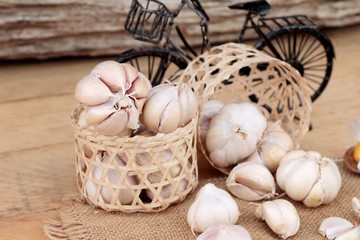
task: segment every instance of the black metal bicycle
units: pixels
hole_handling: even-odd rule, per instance
[[[333,60],[335,56],[334,49],[328,37],[318,29],[315,23],[307,15],[297,15],[278,17],[265,17],[271,10],[270,4],[265,0],[258,0],[250,2],[239,3],[228,6],[232,9],[238,9],[247,11],[244,23],[241,29],[237,42],[243,42],[247,31],[252,28],[259,38],[254,47],[272,56],[288,63],[299,71],[302,76],[306,79],[312,101],[318,98],[328,84],[332,72]],[[208,25],[209,18],[198,0],[182,0],[176,9],[171,11],[161,2],[157,0],[133,0],[126,20],[125,27],[133,36],[137,40],[159,44],[164,37],[164,44],[160,46],[149,46],[131,49],[121,53],[117,60],[122,63],[127,62],[136,67],[150,79],[153,85],[161,83],[165,78],[171,81],[177,77],[180,70],[186,68],[189,61],[196,57],[199,53],[193,49],[187,41],[179,26],[175,26],[176,31],[183,44],[183,48],[170,37],[173,29],[174,21],[185,5],[191,8],[200,18],[200,26],[202,33],[202,42],[201,53],[210,48]]]

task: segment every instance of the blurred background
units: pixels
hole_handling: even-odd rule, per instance
[[[105,56],[116,55],[129,48],[144,44],[144,42],[136,41],[131,36],[124,28],[124,23],[131,4],[130,0],[14,0],[0,0],[0,60],[21,59],[44,59],[73,56]],[[336,27],[336,28],[360,23],[360,0],[267,0],[272,6],[272,13],[268,16],[280,16],[296,14],[305,14],[311,17],[320,28]],[[236,39],[243,22],[245,11],[234,10],[228,9],[228,5],[246,0],[200,0],[210,19],[209,28],[212,43],[219,43],[226,42]],[[176,21],[181,24],[181,28],[187,39],[192,45],[200,44],[201,40],[199,28],[199,19],[197,15],[185,6]],[[181,0],[165,0],[166,4],[170,9],[175,8]]]

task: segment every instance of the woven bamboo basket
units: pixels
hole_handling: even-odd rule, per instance
[[[82,110],[80,106],[72,113],[72,123],[74,130],[76,161],[76,174],[78,187],[80,192],[90,204],[108,211],[119,211],[128,213],[135,212],[155,212],[163,210],[175,203],[183,201],[189,193],[193,191],[198,183],[198,175],[196,141],[198,116],[185,126],[167,134],[159,133],[154,136],[138,135],[131,137],[103,136],[88,128],[82,128],[77,123],[79,115]]]
[[[251,101],[265,108],[269,113],[269,120],[274,121],[281,120],[281,126],[290,134],[297,148],[302,139],[309,129],[310,124],[311,100],[305,80],[301,76],[298,71],[285,62],[279,60],[271,57],[249,46],[242,44],[228,43],[223,45],[217,46],[194,59],[184,71],[178,81],[189,84],[195,92],[198,98],[200,112],[208,100],[215,99],[221,100],[226,103],[235,102]],[[216,168],[226,174],[229,173],[232,167],[226,168],[220,168],[214,165],[208,156],[206,149],[202,144],[198,136],[198,147],[208,161]],[[200,137],[200,129],[198,129],[199,135]]]

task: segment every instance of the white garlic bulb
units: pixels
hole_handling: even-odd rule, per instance
[[[197,99],[193,91],[185,84],[177,84],[167,83],[158,85],[151,89],[144,104],[142,116],[142,122],[149,130],[156,132],[168,133],[173,131],[180,127],[182,127],[189,123],[195,116],[197,111]]]
[[[209,157],[216,167],[225,168],[235,164],[249,156],[253,152],[255,151],[257,143],[261,138],[266,126],[266,119],[257,106],[252,103],[243,102],[241,103],[233,103],[227,104],[223,107],[220,110],[211,120],[206,140],[206,148],[209,154]]]
[[[319,229],[319,233],[323,236],[328,238],[329,239],[334,239],[341,235],[343,233],[351,229],[354,225],[350,222],[343,218],[337,217],[331,217],[324,219],[320,225]]]
[[[187,215],[187,222],[190,227],[192,232],[202,233],[208,228],[212,226],[216,226],[222,224],[235,224],[240,214],[237,204],[230,194],[224,190],[217,187],[213,183],[208,183],[200,189],[196,196],[195,200],[188,210]]]
[[[206,102],[200,114],[199,120],[200,132],[200,138],[201,142],[205,147],[206,145],[206,138],[210,123],[211,120],[224,105],[224,103],[220,101],[216,100],[208,100],[210,101]]]
[[[234,168],[230,172],[226,181],[226,185],[230,192],[237,197],[246,200],[251,201],[255,201],[263,199],[268,199],[272,198],[275,194],[275,182],[274,178],[268,169],[262,165],[255,163],[248,162],[244,162],[239,164]]]
[[[219,226],[214,226],[210,227],[204,232],[198,236],[196,240],[250,240],[252,239],[249,233],[244,227],[237,225],[217,225]]]
[[[292,150],[294,146],[293,141],[289,134],[281,127],[281,121],[274,122],[268,121],[266,129],[261,139],[257,145],[257,150],[252,154],[248,157],[247,161],[253,161],[262,164],[268,168],[273,174],[277,169],[281,160],[285,155],[288,151]]]
[[[282,199],[275,199],[277,200],[263,202],[256,210],[255,213],[256,217],[265,221],[270,228],[283,239],[293,236],[298,232],[300,225],[300,219],[297,212],[295,208],[289,201]]]
[[[105,61],[95,66],[90,75],[86,76],[76,84],[75,94],[75,98],[81,103],[87,107],[85,120],[91,125],[95,127],[97,132],[104,135],[118,135],[123,136],[129,132],[128,129],[136,130],[139,126],[139,116],[141,112],[144,101],[151,87],[150,81],[129,64],[123,64],[113,61]]]
[[[341,176],[337,166],[330,158],[322,157],[319,152],[311,151],[294,150],[287,153],[281,161],[276,173],[276,180],[280,188],[285,191],[290,198],[297,201],[303,201],[304,204],[309,207],[316,207],[320,205],[329,203],[335,199],[341,187]]]
[[[114,158],[115,163],[110,163],[110,159],[107,154],[99,153],[96,157],[97,161],[101,161],[103,165],[110,164],[114,165],[104,171],[104,168],[99,166],[93,165],[90,170],[91,176],[88,180],[85,186],[86,191],[90,200],[94,200],[96,193],[96,186],[98,185],[96,181],[106,182],[106,184],[101,187],[100,193],[105,203],[112,203],[115,192],[117,188],[120,188],[117,200],[122,204],[129,204],[133,201],[134,197],[131,192],[131,191],[127,189],[127,185],[137,185],[137,179],[133,176],[126,176],[122,182],[120,182],[122,173],[116,168],[115,164],[119,166],[125,166],[125,165],[118,155]]]

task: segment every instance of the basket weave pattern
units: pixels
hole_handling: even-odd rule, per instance
[[[269,110],[271,121],[281,120],[282,126],[290,135],[297,147],[309,128],[311,108],[311,99],[305,81],[298,72],[287,63],[271,57],[253,48],[243,44],[228,43],[223,45],[217,46],[194,59],[184,71],[179,81],[189,84],[194,90],[198,98],[200,112],[207,100],[215,99],[227,102],[251,101]],[[207,158],[207,154],[199,139],[200,149]]]
[[[97,207],[110,211],[135,212],[153,212],[163,210],[175,203],[183,201],[186,196],[198,185],[198,176],[196,142],[198,116],[194,118],[189,124],[170,133],[151,136],[138,135],[131,137],[103,136],[87,128],[81,128],[77,123],[77,118],[81,109],[77,108],[72,115],[74,132],[76,157],[76,176],[79,190],[89,203]],[[120,201],[123,193],[130,195],[131,202],[125,204]],[[116,182],[110,180],[111,173],[117,175]],[[88,184],[92,185],[94,193],[89,195]],[[103,196],[104,191],[111,195],[110,199]],[[162,157],[165,152],[169,156],[166,160]],[[129,181],[128,178],[135,179],[136,183]],[[140,159],[146,159],[146,165]],[[119,164],[120,159],[124,164]]]

